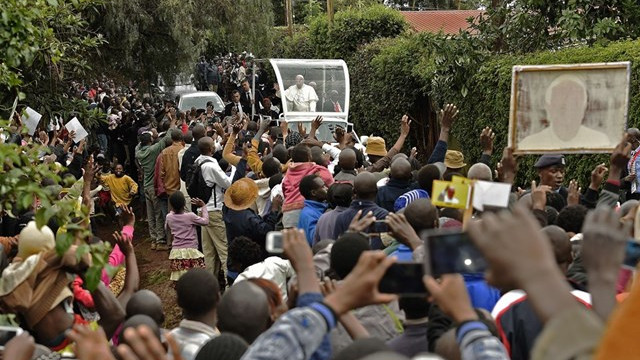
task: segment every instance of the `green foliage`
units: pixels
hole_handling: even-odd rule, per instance
[[[501,1],[499,7],[489,8],[481,21],[473,27],[489,49],[500,52],[525,53],[545,49],[553,49],[570,44],[582,43],[593,44],[604,44],[609,41],[630,38],[637,38],[640,34],[637,24],[640,20],[640,4],[632,0],[566,0],[562,1],[550,0],[523,0],[519,1]]]
[[[209,50],[208,57],[216,56],[223,51],[251,51],[258,55],[266,53],[272,46],[271,31],[273,24],[273,6],[271,0],[239,0],[235,1],[221,0],[214,1],[206,0],[181,1],[175,0],[143,0],[139,1],[113,0],[105,3],[100,12],[93,16],[92,27],[104,34],[109,43],[104,50],[101,63],[131,78],[155,82],[157,74],[169,79],[181,73],[188,73],[192,70],[198,56]]]
[[[62,95],[69,80],[84,76],[90,70],[89,63],[97,47],[103,43],[102,37],[90,31],[84,13],[95,10],[95,6],[100,4],[101,0],[75,0],[71,1],[43,0],[6,0],[0,10],[0,114],[9,117],[15,99],[22,100],[44,115],[41,124],[45,124],[53,114],[62,115],[65,121],[76,115],[89,129],[104,117],[86,110],[86,104],[66,99]],[[44,180],[60,183],[59,170],[53,165],[42,162],[40,158],[49,152],[48,148],[40,146],[22,147],[14,144],[0,143],[0,162],[3,174],[0,178],[0,212],[13,216],[34,210],[36,223],[40,227],[52,220],[65,227],[67,232],[58,232],[56,239],[56,249],[60,255],[77,242],[79,253],[91,254],[92,264],[89,271],[100,273],[108,258],[111,247],[107,244],[88,245],[81,240],[91,235],[87,229],[88,209],[79,207],[77,197],[58,198],[59,189],[41,186]],[[0,129],[6,133],[9,128],[9,121],[0,121]],[[95,289],[99,282],[88,279],[87,284],[88,289]]]
[[[81,76],[88,71],[91,52],[105,42],[101,36],[90,31],[83,13],[92,11],[102,0],[80,0],[59,2],[55,0],[6,0],[0,10],[0,102],[5,112],[10,109],[14,99],[18,96],[22,99],[26,96],[28,100],[36,98],[35,93],[44,102],[49,99],[59,97],[59,88],[69,76]]]
[[[361,10],[353,9],[337,12],[334,17],[334,21],[331,25],[326,16],[318,16],[311,21],[309,28],[309,39],[315,50],[315,56],[319,58],[349,58],[361,45],[369,43],[378,38],[394,37],[404,33],[407,28],[407,23],[399,12],[388,8],[382,5],[375,5]]]
[[[563,64],[626,61],[632,61],[631,84],[640,82],[640,41],[624,41],[611,43],[607,46],[585,47],[535,53],[527,55],[504,55],[494,57],[483,63],[475,74],[468,80],[469,94],[463,98],[460,93],[448,88],[433,89],[444,98],[459,105],[460,114],[453,131],[454,136],[460,141],[464,154],[473,163],[480,158],[480,150],[478,144],[480,132],[486,126],[491,126],[496,133],[496,152],[494,156],[494,164],[498,161],[501,155],[500,151],[507,143],[507,132],[509,116],[512,67],[516,65],[547,64]],[[578,180],[584,189],[588,184],[591,170],[599,163],[608,163],[608,156],[580,155],[567,156],[567,178]],[[520,160],[517,181],[518,186],[525,186],[538,176],[532,166],[538,156],[525,156]],[[640,125],[640,90],[632,85],[630,94],[629,127]]]

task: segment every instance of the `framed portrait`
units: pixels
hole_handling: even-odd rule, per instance
[[[508,142],[516,154],[571,153],[610,153],[619,142],[622,134],[626,129],[629,98],[630,62],[584,64],[519,66],[513,66],[509,130]]]

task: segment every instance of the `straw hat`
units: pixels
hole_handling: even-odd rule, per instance
[[[461,152],[453,150],[449,150],[446,152],[444,164],[449,168],[454,169],[459,169],[464,167],[467,165],[464,161],[464,156]]]
[[[48,226],[44,226],[40,229],[37,228],[35,221],[30,221],[24,229],[20,233],[20,237],[18,243],[18,250],[17,257],[18,257],[24,260],[31,255],[51,250],[55,248],[55,237],[53,231]]]
[[[380,137],[369,137],[367,141],[366,150],[367,155],[382,156],[387,156],[386,144],[384,139]]]
[[[254,203],[258,196],[258,187],[254,180],[247,178],[243,178],[233,183],[225,192],[224,199],[224,204],[229,208],[235,210],[243,210],[249,208]]]

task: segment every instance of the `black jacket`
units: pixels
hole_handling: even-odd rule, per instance
[[[200,156],[201,154],[196,142],[191,144],[189,148],[184,153],[180,170],[180,177],[182,181],[186,181],[186,177],[189,166],[195,162],[196,158]]]
[[[232,114],[231,112],[234,107],[236,107],[236,103],[235,105],[233,102],[228,104],[225,107],[225,116],[231,116]],[[241,100],[240,104],[244,113],[247,113],[250,117],[251,111],[251,107],[247,106],[241,102],[243,101]]]

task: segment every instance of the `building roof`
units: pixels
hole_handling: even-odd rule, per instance
[[[467,21],[468,18],[476,18],[485,12],[481,10],[435,10],[431,11],[401,11],[401,13],[409,24],[415,31],[422,32],[424,31],[436,33],[441,30],[446,34],[451,35],[456,34],[461,30],[468,29],[469,25]]]

